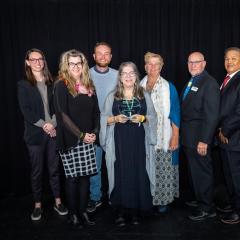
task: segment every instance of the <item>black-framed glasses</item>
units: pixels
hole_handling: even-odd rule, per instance
[[[128,73],[127,72],[123,72],[119,75],[121,75],[121,77],[125,78],[129,76],[130,77],[134,77],[136,74],[136,72],[132,71]]]
[[[79,69],[82,65],[82,63],[80,62],[75,63],[71,62],[69,62],[68,65],[70,68],[74,68],[76,65]]]
[[[42,58],[32,58],[28,60],[34,64],[37,64],[38,62],[42,62],[45,60]]]

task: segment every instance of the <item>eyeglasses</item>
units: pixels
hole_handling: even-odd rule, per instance
[[[34,64],[37,64],[38,62],[42,62],[45,60],[42,58],[32,58],[28,60]]]
[[[82,65],[82,63],[80,62],[75,63],[71,62],[69,62],[68,65],[70,68],[74,68],[76,65],[79,69]]]
[[[198,64],[204,61],[205,60],[200,60],[198,61],[189,61],[186,63],[191,64]]]
[[[119,75],[121,75],[121,77],[125,78],[129,76],[130,77],[132,77],[136,75],[137,74],[133,71],[132,71],[128,73],[127,72],[123,72]]]

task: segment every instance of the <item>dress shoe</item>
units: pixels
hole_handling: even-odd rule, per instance
[[[75,214],[71,214],[68,219],[68,223],[73,226],[79,226],[80,224],[79,217]]]
[[[197,201],[196,200],[192,200],[190,201],[186,201],[185,204],[190,207],[198,207],[199,205]]]
[[[115,222],[119,227],[123,227],[126,226],[125,218],[123,216],[119,215],[116,219]]]
[[[95,223],[92,219],[91,221],[87,213],[85,211],[82,215],[83,224],[90,225],[95,225]]]
[[[134,216],[133,216],[131,220],[131,224],[134,225],[139,225],[140,224],[139,219],[138,217]]]
[[[198,209],[196,209],[196,210],[192,212],[192,214],[188,216],[190,220],[197,221],[207,220],[206,219],[217,217],[215,216],[217,215],[215,211],[205,211]]]
[[[159,205],[158,208],[158,212],[161,213],[166,213],[168,209],[168,206],[166,205]]]
[[[238,214],[235,212],[232,212],[228,213],[221,218],[221,222],[225,223],[226,224],[238,224],[240,222],[240,218],[239,214]]]
[[[217,210],[223,213],[226,213],[233,212],[233,209],[231,205],[227,205],[223,207],[218,207],[220,206],[216,207]]]

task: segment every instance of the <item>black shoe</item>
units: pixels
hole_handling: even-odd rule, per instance
[[[168,205],[159,205],[158,208],[158,213],[166,213],[168,210]]]
[[[68,224],[69,224],[73,226],[79,226],[80,224],[79,217],[75,214],[71,214],[68,219]]]
[[[126,224],[125,220],[123,216],[118,216],[115,221],[115,222],[119,227],[123,227],[127,225]]]
[[[193,207],[198,207],[199,205],[197,201],[195,200],[191,200],[193,201],[187,201],[184,203],[188,206]]]
[[[59,215],[64,216],[62,215],[67,215],[68,213],[68,209],[61,203],[62,204],[54,205],[54,209]]]
[[[133,218],[132,216],[131,223],[133,225],[139,225],[140,224],[139,219],[138,217],[134,216]]]
[[[42,209],[38,207],[36,209],[35,207],[31,215],[32,222],[33,221],[39,221],[41,219],[42,215]]]
[[[91,221],[87,213],[86,212],[82,214],[82,216],[83,224],[90,225],[95,225],[95,223],[92,219]]]
[[[221,218],[221,222],[225,223],[226,224],[238,224],[240,221],[240,216],[235,212],[230,212],[232,213],[227,213],[226,215]]]
[[[188,216],[189,218],[190,219],[194,221],[200,221],[205,220],[207,219],[216,217],[216,215],[217,215],[215,211],[211,211],[207,212],[202,210],[196,209],[192,214]]]
[[[97,207],[100,207],[102,205],[102,201],[101,200],[97,201],[94,201],[92,200],[88,202],[87,211],[88,212],[90,213],[96,211]]]
[[[217,206],[216,209],[221,212],[224,213],[234,212],[233,211],[233,209],[231,205],[226,205],[228,206],[221,207]]]

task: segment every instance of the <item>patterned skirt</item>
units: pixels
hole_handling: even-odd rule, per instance
[[[81,142],[79,142],[76,146],[69,149],[68,150],[63,152],[59,152],[62,160],[65,173],[66,177],[75,177],[92,175],[96,173],[97,173],[96,157],[94,144],[88,144]]]
[[[156,158],[155,162],[156,168],[156,188],[155,193],[153,197],[153,205],[166,205],[172,202],[173,202],[175,197],[179,197],[179,174],[178,165],[173,165],[172,162],[172,153],[171,151],[165,152],[162,150],[158,149],[155,154],[156,154]]]

